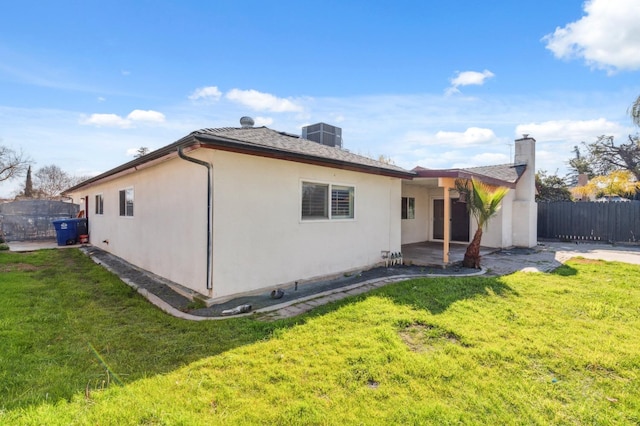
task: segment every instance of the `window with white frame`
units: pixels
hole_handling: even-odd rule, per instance
[[[402,197],[401,214],[401,219],[415,219],[415,198],[411,197]]]
[[[103,194],[98,194],[96,195],[95,196],[95,214],[100,215],[104,214],[104,203]]]
[[[127,188],[119,191],[119,208],[120,216],[124,216],[131,217],[134,215],[134,192],[133,188]]]
[[[302,189],[301,212],[302,220],[343,219],[354,219],[354,204],[355,192],[354,187],[350,186],[321,183],[307,182],[302,182]]]

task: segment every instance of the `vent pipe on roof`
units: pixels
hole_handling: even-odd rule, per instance
[[[252,118],[247,116],[243,116],[240,120],[240,125],[241,123],[242,128],[249,128],[253,127],[255,123],[253,119]]]

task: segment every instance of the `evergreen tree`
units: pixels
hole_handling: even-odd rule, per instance
[[[28,198],[33,198],[34,196],[32,179],[31,172],[31,167],[29,164],[28,168],[26,178],[24,193],[24,196]]]

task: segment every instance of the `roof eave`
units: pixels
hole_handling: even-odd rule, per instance
[[[518,180],[512,182],[476,173],[461,169],[424,169],[416,171],[417,177],[428,178],[435,178],[446,177],[458,179],[469,179],[476,178],[489,185],[502,186],[510,188],[515,188]]]
[[[203,135],[196,135],[195,138],[200,143],[202,147],[265,157],[316,165],[325,166],[347,170],[398,178],[405,179],[411,179],[416,176],[414,172],[397,170],[386,168],[373,166],[301,153],[278,149],[265,146],[217,136]]]
[[[148,163],[154,164],[177,155],[178,147],[186,148],[190,147],[194,149],[201,147],[279,159],[324,166],[403,179],[411,179],[416,176],[414,172],[389,169],[334,159],[287,151],[218,136],[204,135],[194,132],[171,144],[98,175],[70,188],[66,189],[62,194],[72,193],[102,181],[136,171],[142,166]]]
[[[171,144],[143,156],[130,161],[82,182],[62,192],[62,195],[68,194],[96,183],[112,177],[119,176],[128,171],[132,172],[137,170],[143,166],[149,166],[164,161],[177,155],[177,150],[180,145],[184,148],[191,147],[197,148],[197,140],[190,134]]]

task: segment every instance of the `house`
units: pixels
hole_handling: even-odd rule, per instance
[[[330,146],[264,127],[253,127],[253,120],[243,116],[242,127],[198,130],[171,144],[90,179],[64,192],[76,202],[82,202],[87,213],[91,243],[140,267],[202,294],[214,302],[283,286],[370,267],[381,263],[383,253],[400,252],[403,244],[425,240],[442,240],[447,248],[449,241],[432,222],[442,221],[444,233],[448,229],[449,206],[441,200],[455,196],[450,190],[454,178],[474,176],[515,188],[533,168],[533,164],[496,170],[447,170],[438,172],[422,169],[411,171],[354,154],[335,145]],[[519,204],[522,197],[513,193],[509,202],[513,206],[503,210],[497,232],[487,232],[489,241],[497,247],[513,245],[532,245],[530,230],[521,235],[516,221],[527,220],[517,210],[530,214],[532,207]],[[454,234],[453,240],[464,240],[464,235]],[[535,213],[533,239],[535,245]]]

